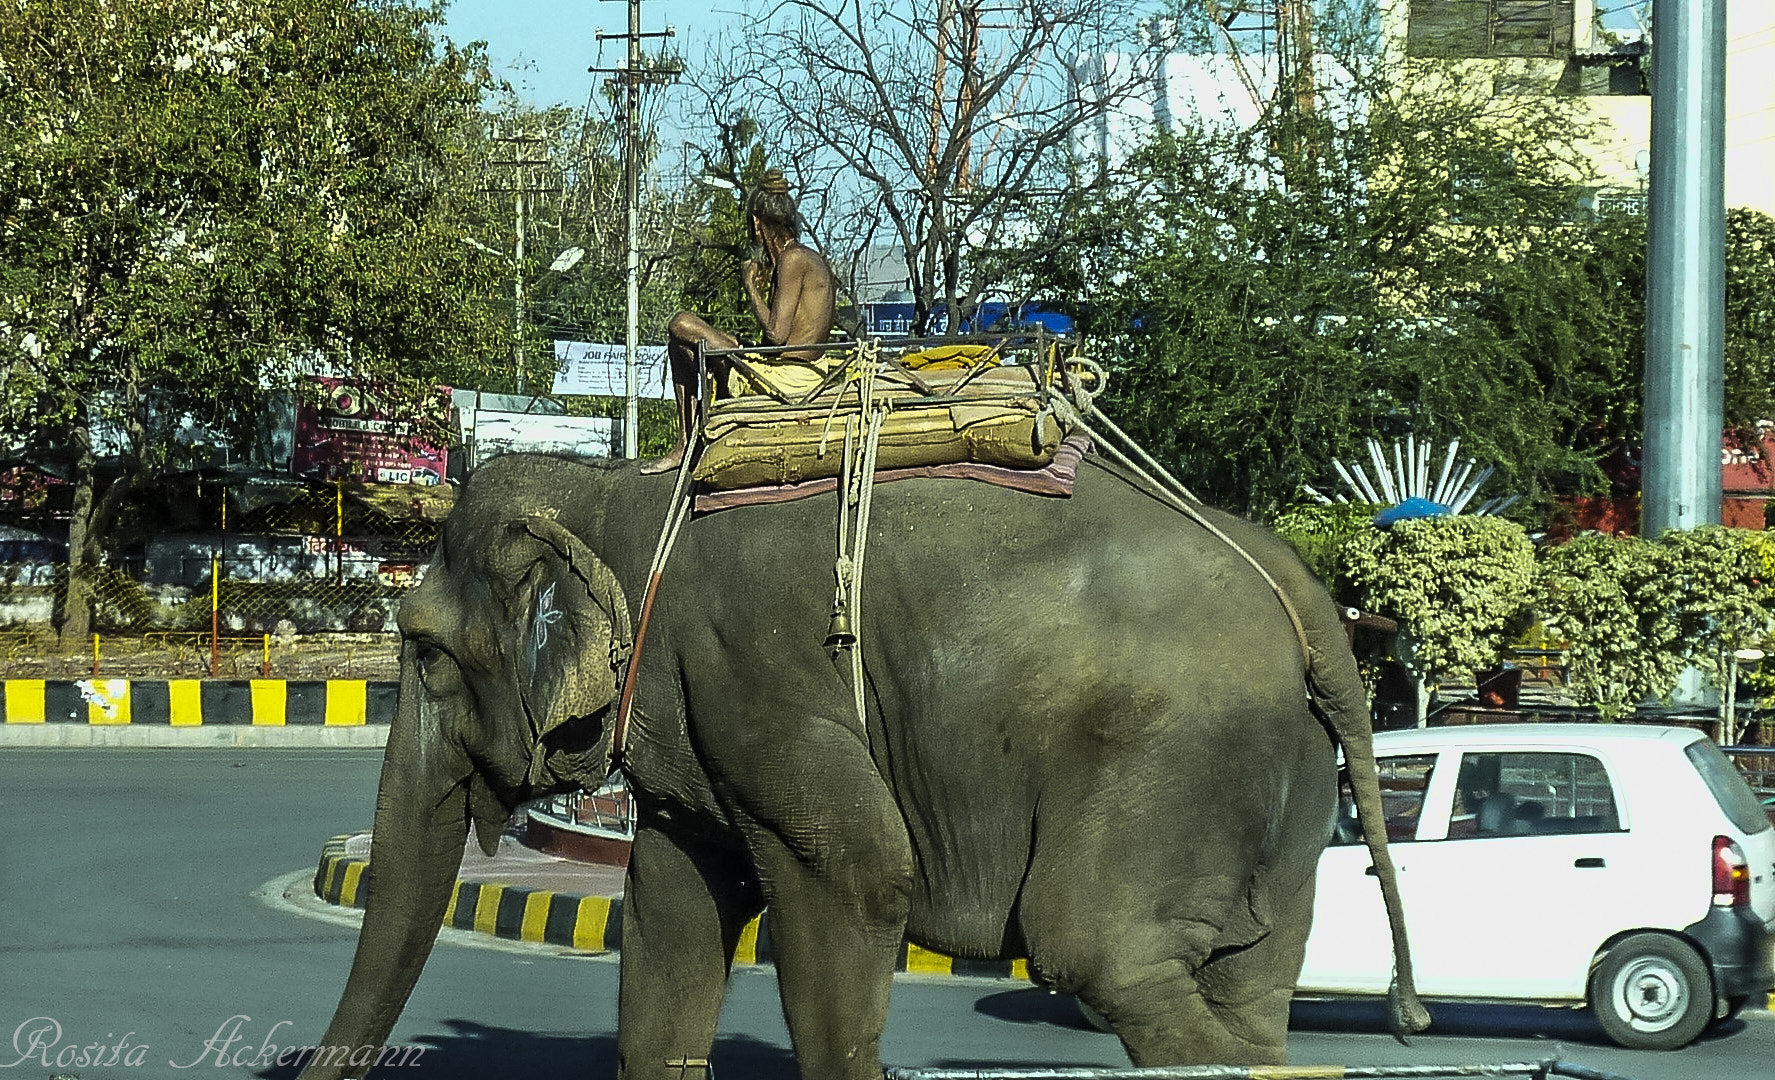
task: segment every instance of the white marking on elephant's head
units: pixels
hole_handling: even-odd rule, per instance
[[[564,612],[555,607],[556,583],[551,582],[540,594],[530,625],[526,652],[528,675],[534,678],[538,657],[548,641],[549,627],[564,618]]]

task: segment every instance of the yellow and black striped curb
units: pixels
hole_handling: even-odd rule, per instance
[[[9,679],[0,682],[0,712],[5,725],[80,724],[95,726],[139,725],[168,727],[235,726],[281,727],[286,726],[348,727],[389,724],[393,717],[397,685],[394,681],[253,679],[235,680],[93,678],[73,680]]]
[[[443,920],[443,926],[487,934],[504,939],[558,945],[589,952],[620,951],[622,898],[593,896],[529,889],[495,883],[457,880]],[[346,846],[355,834],[343,834],[326,841],[313,886],[317,898],[337,906],[364,908],[369,889],[366,873],[370,860],[349,855]],[[984,961],[951,958],[905,942],[895,968],[901,972],[1007,978],[1030,981],[1026,960]],[[737,964],[764,964],[772,961],[768,911],[744,927],[733,961]],[[1767,996],[1766,1008],[1775,1010],[1774,991]]]
[[[484,933],[504,939],[551,944],[592,952],[620,951],[622,898],[580,895],[516,887],[495,883],[458,880],[442,922],[447,927]],[[317,897],[336,906],[363,908],[368,893],[367,860],[346,853],[352,833],[334,837],[325,844],[313,886]],[[908,943],[903,943],[895,970],[909,973],[1008,978],[1028,981],[1027,961],[982,961],[951,958]],[[743,928],[733,961],[737,964],[763,964],[773,961],[768,911]]]

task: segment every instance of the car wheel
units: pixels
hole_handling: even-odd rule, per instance
[[[1675,938],[1658,934],[1636,934],[1621,940],[1604,954],[1594,970],[1590,987],[1590,1005],[1605,1033],[1619,1045],[1632,1049],[1672,1050],[1689,1044],[1707,1027],[1713,1016],[1713,992],[1707,967],[1695,950]]]

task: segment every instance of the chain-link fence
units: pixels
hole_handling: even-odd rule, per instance
[[[283,482],[201,487],[178,509],[188,530],[154,532],[109,555],[98,569],[73,576],[66,562],[0,563],[0,652],[9,676],[196,674],[236,677],[394,677],[396,614],[401,599],[419,578],[437,540],[439,525],[450,504],[451,488],[337,483],[316,485]],[[58,632],[81,604],[89,608],[92,639],[71,640]]]

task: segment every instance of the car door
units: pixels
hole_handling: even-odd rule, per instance
[[[1435,838],[1423,833],[1402,860],[1400,876],[1419,989],[1429,996],[1582,1000],[1591,960],[1604,939],[1618,927],[1608,918],[1616,899],[1633,891],[1632,837],[1622,829],[1613,783],[1601,758],[1583,751],[1524,750],[1468,751],[1461,753],[1449,815]]]
[[[1355,819],[1347,774],[1342,776],[1339,815],[1331,844],[1322,855],[1318,869],[1313,924],[1298,985],[1302,991],[1385,993],[1392,975],[1392,944],[1379,884]],[[1393,860],[1398,866],[1418,844],[1416,839],[1436,767],[1436,753],[1411,753],[1378,757],[1384,812]],[[1412,905],[1405,899],[1409,928]],[[1405,895],[1405,875],[1400,873],[1401,891]]]

